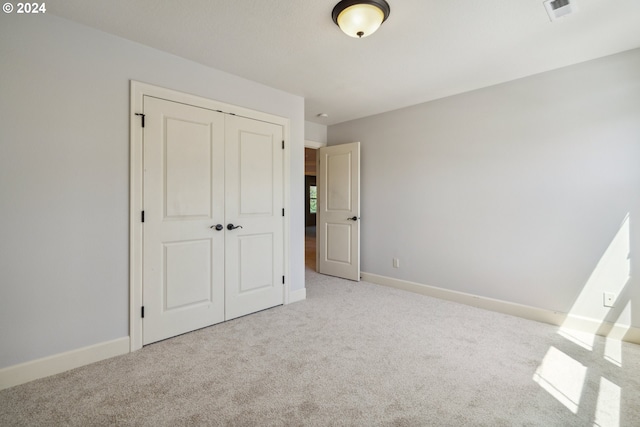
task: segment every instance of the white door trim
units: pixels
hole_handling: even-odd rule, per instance
[[[309,140],[305,140],[305,147],[308,148],[319,149],[319,148],[327,146],[327,143],[320,142]]]
[[[143,248],[141,215],[143,204],[143,146],[143,135],[141,123],[141,117],[134,115],[143,111],[143,96],[150,96],[209,109],[222,111],[257,120],[273,123],[283,126],[283,137],[285,141],[283,181],[285,217],[284,221],[284,263],[283,270],[286,277],[291,278],[289,258],[290,224],[290,144],[290,119],[224,103],[193,95],[132,80],[130,84],[130,237],[129,242],[130,276],[129,280],[130,296],[130,316],[129,320],[130,338],[130,351],[135,351],[142,348],[142,320],[141,316],[142,298],[142,248]],[[290,303],[290,279],[285,282],[284,293],[284,304]]]

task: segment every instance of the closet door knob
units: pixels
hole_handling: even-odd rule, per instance
[[[243,228],[243,227],[239,225],[235,226],[231,223],[230,222],[227,226],[227,230],[233,230],[239,228]]]
[[[213,225],[209,227],[212,229],[216,228],[214,229],[218,231],[219,231],[223,230],[224,226],[221,224],[216,224],[218,225]]]

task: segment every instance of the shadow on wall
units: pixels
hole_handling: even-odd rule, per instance
[[[630,386],[626,380],[633,377],[633,370],[625,362],[624,347],[634,345],[622,342],[633,324],[633,303],[638,304],[637,285],[634,281],[638,260],[633,257],[632,243],[639,240],[633,236],[638,219],[629,212],[623,219],[617,232],[586,283],[558,333],[567,340],[562,350],[551,345],[532,379],[536,382],[569,410],[583,419],[593,420],[595,426],[619,426],[633,420],[621,420],[622,408],[629,408],[638,403],[625,398],[625,388]],[[588,363],[595,358],[606,359],[608,370],[596,369]],[[593,300],[602,300],[601,307],[594,307]],[[580,326],[588,332],[576,332],[575,326]],[[595,335],[603,335],[604,339],[597,339]]]

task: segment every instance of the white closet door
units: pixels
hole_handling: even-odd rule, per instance
[[[224,320],[224,242],[226,230],[216,230],[215,224],[224,224],[224,115],[210,110],[145,96],[144,101],[145,124],[144,133],[144,170],[143,279],[144,316],[143,321],[143,345],[220,322]]]
[[[226,239],[225,248],[226,258],[225,295],[227,320],[282,304],[284,296],[283,271],[284,218],[283,213],[283,131],[282,126],[237,116],[226,116],[226,171],[225,175],[226,207]]]

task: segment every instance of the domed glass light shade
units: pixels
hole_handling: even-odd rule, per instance
[[[332,17],[334,21],[341,29],[346,34],[352,37],[357,38],[367,37],[376,31],[380,26],[388,17],[391,9],[385,0],[342,0],[333,8]]]

